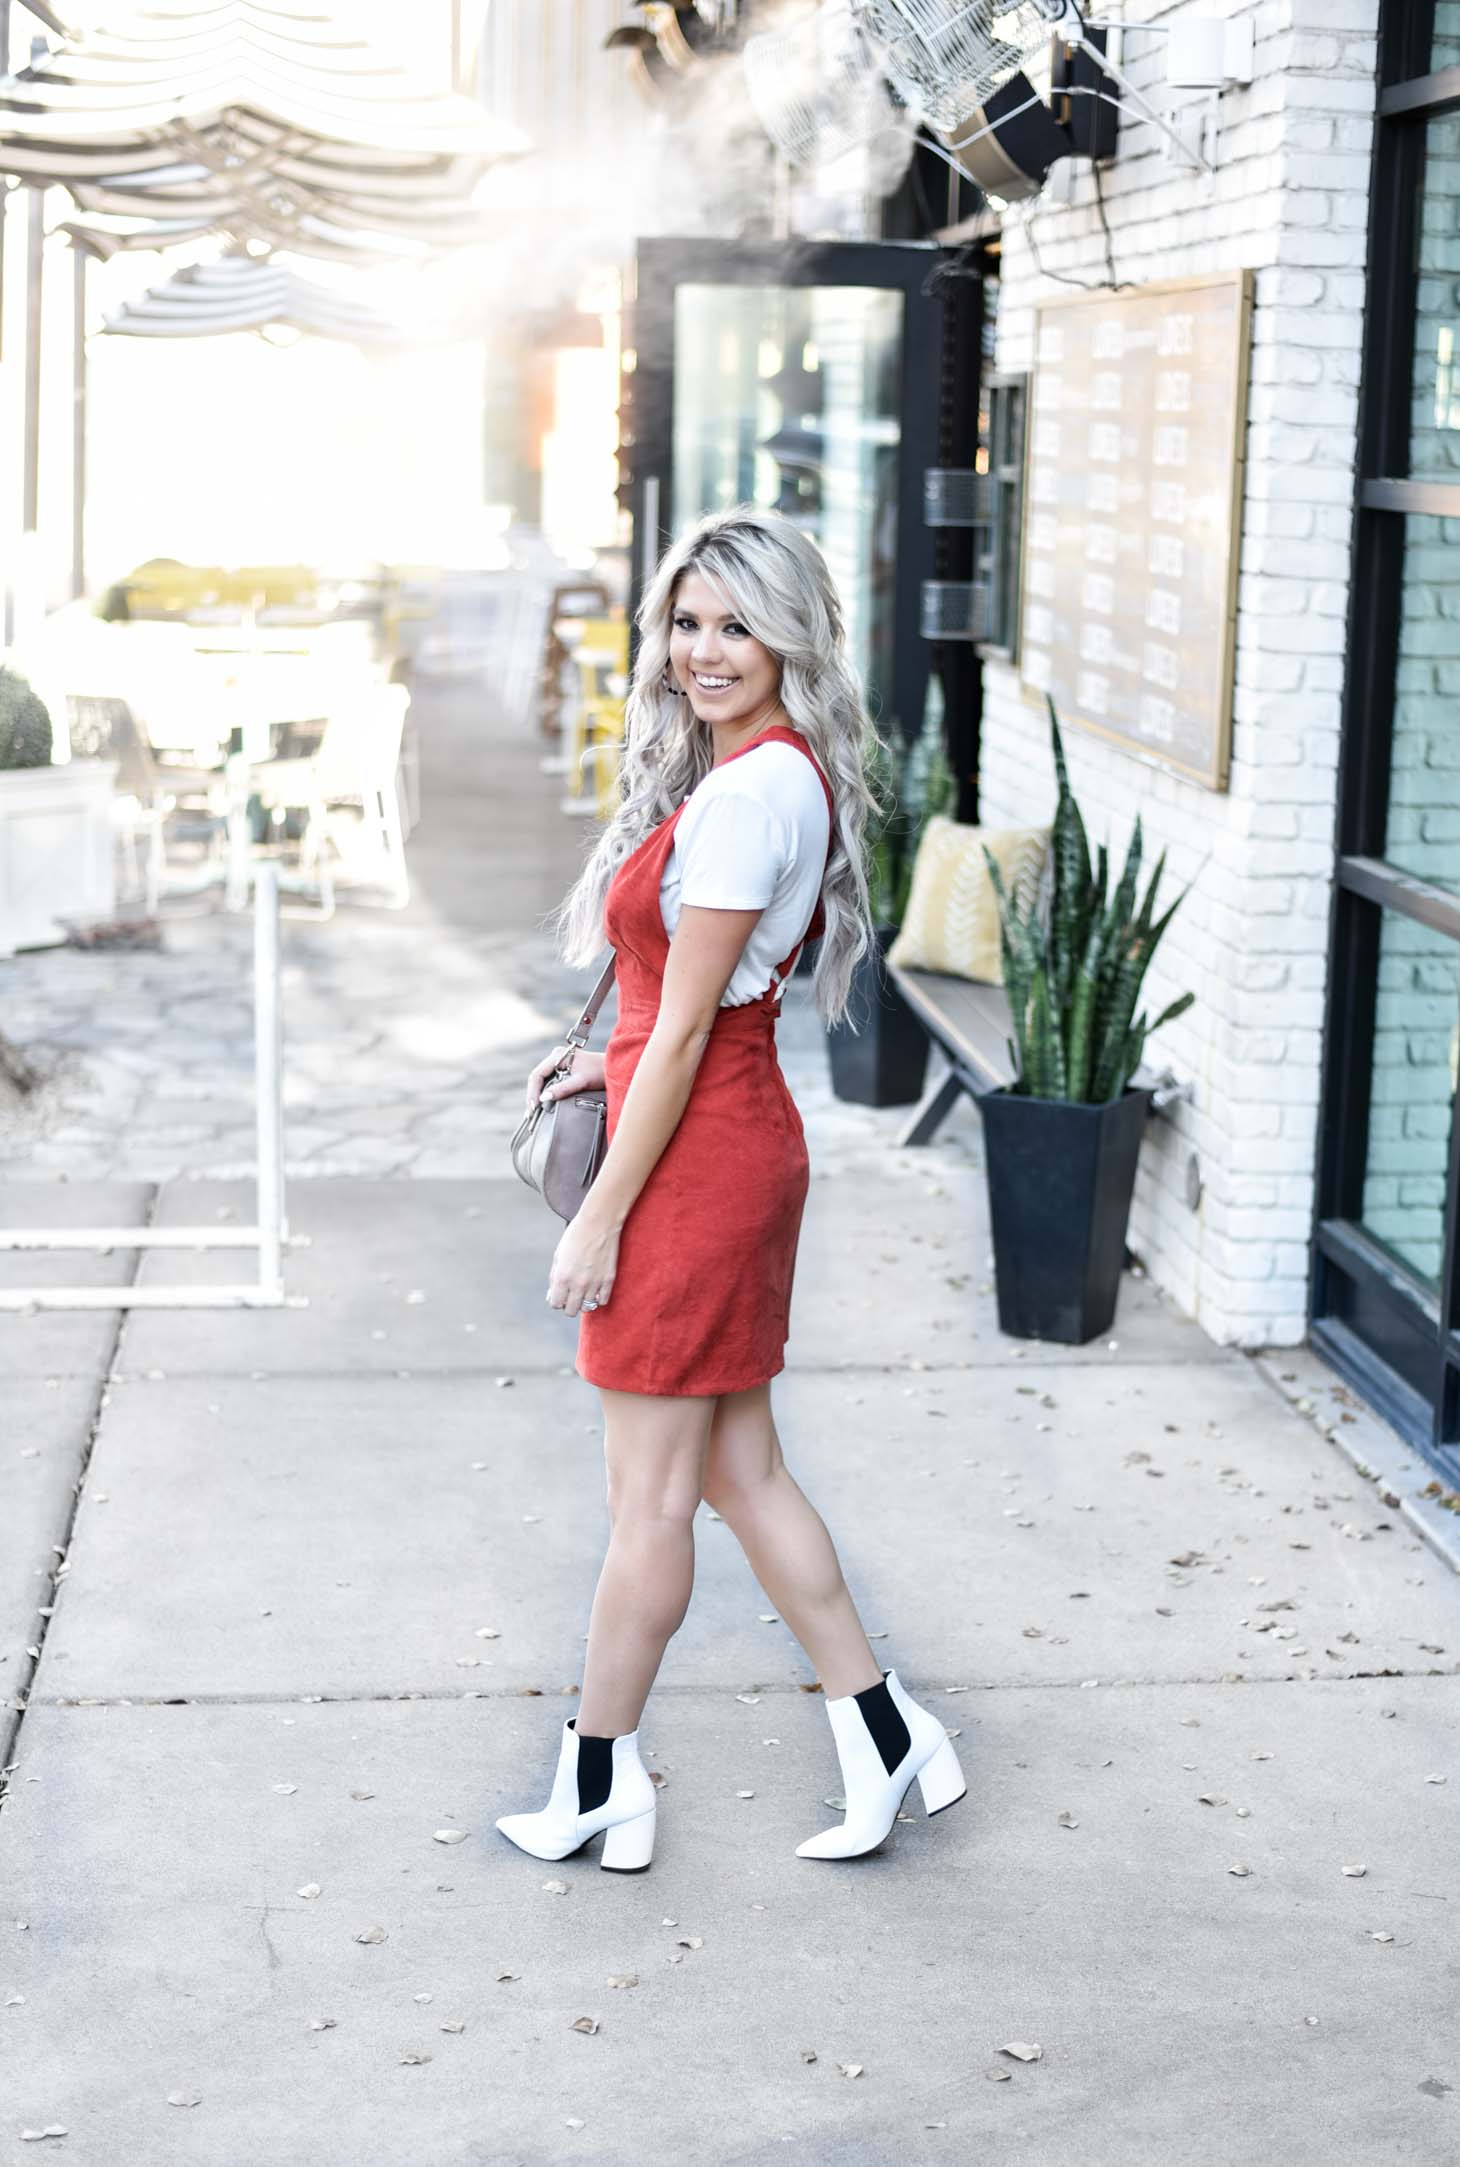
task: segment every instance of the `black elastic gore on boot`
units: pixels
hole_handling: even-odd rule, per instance
[[[907,1725],[890,1694],[884,1673],[882,1681],[857,1693],[854,1697],[887,1771],[890,1775],[910,1750],[911,1740]]]
[[[578,1811],[585,1814],[593,1811],[608,1799],[612,1787],[613,1767],[613,1738],[577,1734],[575,1719],[570,1719],[569,1727],[574,1729],[578,1738],[577,1784],[578,1788]]]

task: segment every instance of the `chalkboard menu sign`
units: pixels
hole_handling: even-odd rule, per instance
[[[1233,642],[1252,279],[1242,272],[1053,301],[1036,310],[1035,365],[1031,376],[1021,594],[1021,673],[1026,683],[1051,694],[1060,715],[1218,790],[1226,788],[1230,738]]]

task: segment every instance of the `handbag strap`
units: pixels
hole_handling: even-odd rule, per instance
[[[574,1025],[566,1034],[566,1041],[578,1047],[586,1046],[588,1037],[614,977],[617,957],[611,952],[607,963]]]

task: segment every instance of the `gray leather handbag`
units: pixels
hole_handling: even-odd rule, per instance
[[[538,1191],[556,1215],[570,1222],[584,1200],[606,1153],[607,1098],[605,1092],[585,1090],[531,1105],[513,1135],[510,1147],[514,1168],[524,1182]],[[578,1019],[565,1036],[572,1047],[584,1047],[614,976],[616,959],[612,954]],[[569,1074],[569,1066],[563,1062],[547,1077],[544,1089]]]

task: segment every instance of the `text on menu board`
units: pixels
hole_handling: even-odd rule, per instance
[[[1216,790],[1226,788],[1251,293],[1249,271],[1045,303],[1036,311],[1022,559],[1021,674],[1028,684],[1051,695],[1061,716],[1154,758]]]

